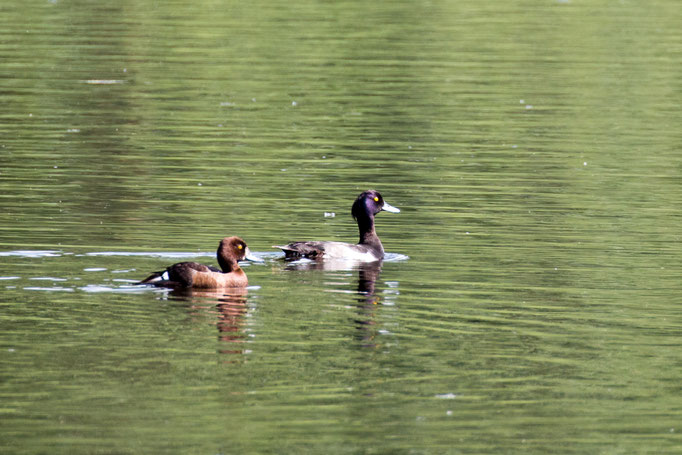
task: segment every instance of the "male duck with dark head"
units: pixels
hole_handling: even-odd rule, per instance
[[[194,262],[183,262],[175,264],[162,271],[156,272],[137,284],[148,284],[160,287],[166,287],[180,289],[210,289],[246,287],[248,283],[246,274],[240,267],[238,261],[245,260],[262,262],[261,259],[252,255],[245,242],[240,237],[227,237],[221,240],[217,252],[217,259],[221,269]]]
[[[399,209],[385,202],[381,194],[374,190],[369,190],[360,194],[353,204],[351,212],[358,225],[360,237],[359,244],[351,244],[333,241],[305,241],[295,242],[282,246],[273,246],[283,250],[285,254],[285,259],[307,258],[312,259],[340,259],[361,262],[372,262],[384,258],[384,251],[383,246],[375,231],[374,218],[379,212],[384,211],[399,213]]]

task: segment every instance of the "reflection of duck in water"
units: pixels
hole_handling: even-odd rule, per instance
[[[370,301],[375,304],[379,302],[375,296],[375,287],[376,281],[381,273],[382,261],[379,261],[365,264],[359,268],[358,281],[358,292],[361,296],[365,296],[368,302]]]
[[[137,284],[148,284],[160,287],[181,288],[210,289],[246,287],[248,283],[246,274],[240,267],[238,261],[242,260],[261,261],[261,259],[252,255],[245,242],[240,237],[227,237],[221,240],[217,252],[217,259],[221,269],[193,262],[183,262],[175,264],[162,271],[156,272]]]
[[[285,268],[286,270],[305,271],[319,270],[320,271],[358,271],[358,278],[357,291],[362,302],[375,304],[379,303],[378,299],[375,295],[375,284],[382,270],[383,261],[365,262],[342,260],[324,259],[326,260],[315,261],[305,260],[288,262]]]
[[[373,263],[369,263],[359,269],[358,280],[358,297],[357,316],[354,320],[357,331],[355,338],[362,343],[362,347],[377,347],[375,342],[376,330],[375,309],[377,305],[381,304],[379,297],[375,293],[375,284],[381,272],[382,261],[378,261]]]
[[[359,243],[355,245],[341,242],[329,241],[309,241],[295,242],[282,246],[274,246],[284,251],[286,259],[308,258],[313,259],[344,259],[362,262],[370,262],[381,260],[384,256],[384,250],[381,242],[375,231],[374,222],[375,215],[382,211],[387,211],[399,214],[400,210],[385,202],[381,194],[373,190],[369,190],[359,194],[352,207],[352,214],[358,225],[360,237]]]
[[[188,302],[194,316],[198,316],[204,313],[208,313],[217,318],[215,323],[219,333],[218,337],[220,341],[228,343],[243,343],[248,339],[243,329],[248,309],[247,302],[247,288],[233,288],[221,290],[214,290],[187,288],[185,289],[175,289],[170,292],[172,298]],[[236,344],[227,349],[222,349],[218,352],[224,354],[243,354],[245,350]]]
[[[377,305],[381,305],[380,297],[376,295],[375,290],[376,283],[381,273],[383,261],[361,262],[330,260],[320,261],[295,261],[287,263],[286,270],[307,271],[316,270],[329,272],[334,271],[358,271],[357,280],[357,299],[356,314],[352,317],[357,331],[354,336],[361,342],[363,347],[375,347],[374,338],[376,334],[376,324],[375,320]]]

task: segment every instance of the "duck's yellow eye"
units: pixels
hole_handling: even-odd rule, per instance
[[[374,199],[375,202],[378,202],[379,201],[379,197],[375,196]]]
[[[243,248],[243,247],[240,243],[238,246],[238,249],[242,250]]]

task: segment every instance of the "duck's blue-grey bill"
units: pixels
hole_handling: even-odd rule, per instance
[[[264,262],[264,260],[263,259],[256,256],[252,254],[247,246],[247,248],[245,254],[245,259],[250,261],[257,262]]]
[[[400,213],[400,209],[396,208],[385,202],[384,203],[382,209],[382,210],[394,213]]]

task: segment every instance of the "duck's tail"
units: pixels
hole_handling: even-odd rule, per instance
[[[169,279],[169,275],[167,269],[162,271],[154,272],[148,277],[134,284],[140,285],[143,284],[159,285],[163,282],[167,282]]]

